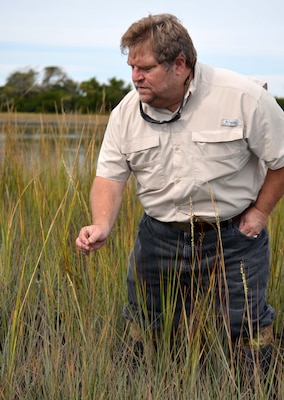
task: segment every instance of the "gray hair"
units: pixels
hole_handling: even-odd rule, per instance
[[[140,48],[145,42],[149,41],[156,59],[159,64],[164,64],[169,67],[172,66],[176,58],[181,55],[185,58],[187,67],[194,69],[197,57],[197,53],[190,36],[188,32],[174,15],[168,14],[158,14],[156,15],[150,15],[132,24],[122,36],[120,46],[122,54],[127,54],[130,48]]]

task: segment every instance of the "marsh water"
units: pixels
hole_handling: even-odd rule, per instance
[[[5,120],[0,118],[0,158],[1,162],[5,157],[12,155],[16,157],[24,158],[24,164],[27,166],[34,162],[39,162],[43,159],[50,156],[53,160],[64,161],[70,168],[75,161],[82,165],[87,152],[91,143],[95,143],[97,150],[100,146],[101,142],[106,126],[107,121],[99,122],[94,119],[82,119],[79,121],[73,120],[57,121],[53,118],[43,122],[39,117],[31,119],[27,118],[12,120]]]

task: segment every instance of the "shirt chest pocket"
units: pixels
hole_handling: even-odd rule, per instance
[[[249,154],[246,141],[243,138],[243,127],[233,127],[235,128],[223,127],[225,128],[215,131],[192,131],[193,153],[195,168],[195,175],[198,180],[204,182],[223,177],[239,170],[246,161],[249,156]]]
[[[162,166],[161,157],[160,138],[156,135],[137,139],[130,141],[122,146],[122,153],[125,155],[130,168],[136,177],[138,185],[138,194],[148,190],[155,190],[164,187],[165,183],[165,179]]]
[[[242,150],[243,144],[243,129],[238,127],[239,128],[225,128],[221,130],[215,131],[196,131],[192,132],[192,141],[194,142],[195,150],[199,156],[206,158],[224,158],[229,157]]]

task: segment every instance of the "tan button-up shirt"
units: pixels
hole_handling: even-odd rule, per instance
[[[169,124],[158,125],[143,121],[139,111],[139,98],[136,91],[131,91],[112,112],[104,137],[97,165],[97,176],[117,181],[127,181],[132,171],[137,181],[137,194],[147,214],[161,221],[188,221],[192,215],[214,221],[217,216],[222,220],[231,218],[246,209],[256,198],[265,178],[266,168],[277,169],[284,166],[284,114],[272,95],[252,80],[236,73],[197,63],[195,70],[195,77],[191,83],[184,108],[180,120]],[[144,110],[154,118],[159,120],[170,119],[173,115],[170,111],[154,109],[143,103]]]

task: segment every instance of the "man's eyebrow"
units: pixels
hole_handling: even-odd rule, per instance
[[[158,63],[152,64],[143,64],[139,65],[134,63],[132,63],[128,61],[127,60],[127,64],[130,66],[135,66],[142,69],[150,69],[155,67],[158,66]]]

